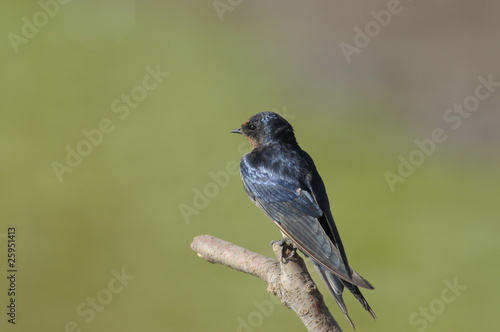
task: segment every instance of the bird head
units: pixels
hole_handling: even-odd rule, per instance
[[[253,148],[255,148],[270,144],[296,144],[296,141],[293,128],[285,119],[278,114],[273,112],[262,112],[250,117],[240,128],[230,131],[233,133],[241,134],[245,136]]]

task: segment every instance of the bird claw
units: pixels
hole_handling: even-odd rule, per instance
[[[284,238],[280,240],[272,240],[270,244],[272,246],[275,244],[281,247],[281,257],[283,262],[286,262],[291,259],[295,255],[297,248],[286,238]]]

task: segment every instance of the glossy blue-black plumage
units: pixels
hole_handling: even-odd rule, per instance
[[[274,112],[263,112],[252,117],[234,132],[244,134],[254,149],[242,158],[240,165],[242,179],[245,190],[250,198],[278,227],[286,238],[290,239],[303,253],[310,257],[329,290],[351,324],[342,296],[344,287],[348,288],[368,312],[375,316],[357,286],[372,289],[370,284],[349,267],[344,248],[330,210],[329,202],[323,182],[310,156],[300,148],[296,141],[293,129],[287,121]]]

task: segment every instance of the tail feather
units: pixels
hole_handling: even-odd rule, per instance
[[[375,314],[357,286],[339,278],[335,275],[318,264],[313,261],[313,264],[318,272],[330,293],[344,314],[351,326],[355,329],[355,326],[350,317],[347,308],[343,299],[343,292],[344,288],[347,288],[359,302],[360,302],[364,309],[368,311],[373,318],[377,318]]]
[[[355,326],[348,313],[347,308],[343,299],[343,295],[344,285],[338,277],[334,275],[330,272],[326,270],[321,266],[314,264],[315,267],[322,279],[328,290],[352,327],[355,329]]]
[[[343,280],[340,280],[343,284],[353,295],[361,304],[366,311],[368,311],[373,318],[376,319],[376,316],[374,312],[362,294],[358,287],[350,283]]]

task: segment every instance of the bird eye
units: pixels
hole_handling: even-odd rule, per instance
[[[254,130],[256,129],[256,126],[252,124],[251,123],[248,127],[249,129],[253,131]]]

